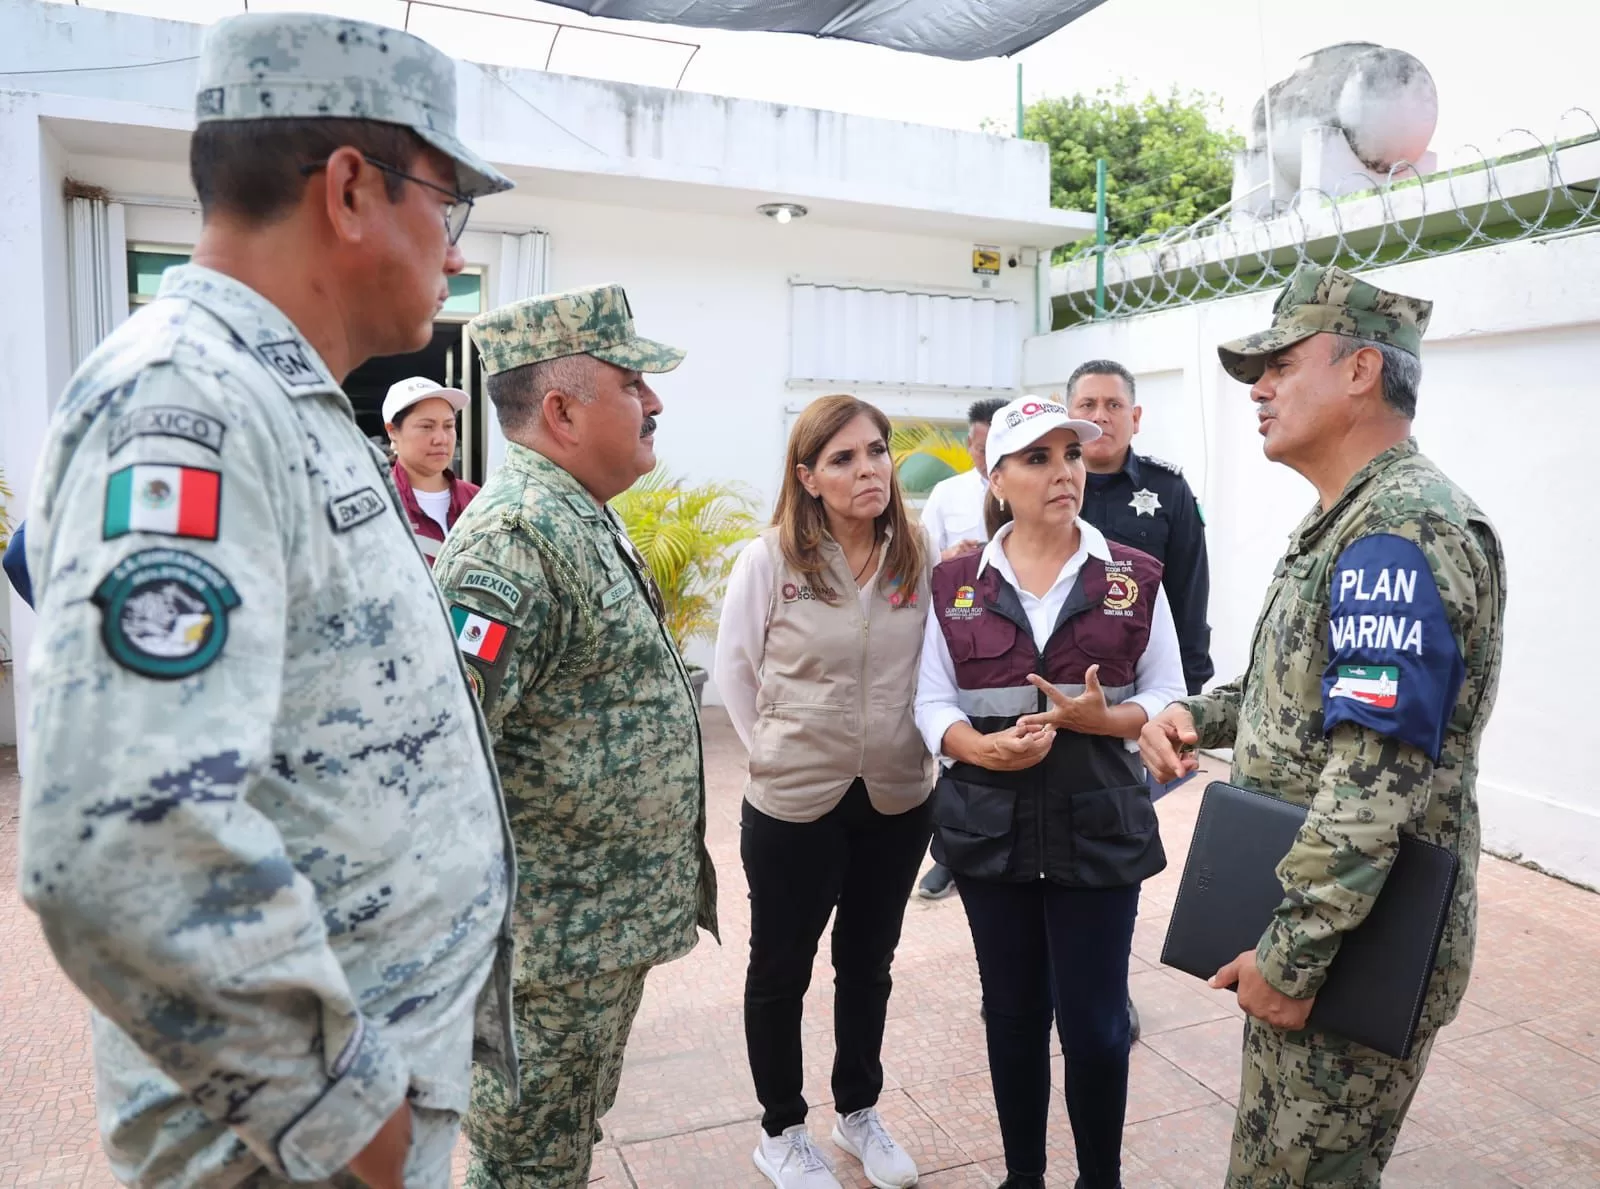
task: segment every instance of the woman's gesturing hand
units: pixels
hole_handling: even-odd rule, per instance
[[[1035,766],[1045,758],[1055,740],[1055,727],[1026,726],[1019,722],[1010,728],[982,736],[982,750],[981,766],[996,771],[1019,771]]]
[[[1108,734],[1109,708],[1098,678],[1098,665],[1090,665],[1085,674],[1085,692],[1076,696],[1068,696],[1038,675],[1029,675],[1028,681],[1045,694],[1052,704],[1049,710],[1024,716],[1018,720],[1018,726],[1036,728],[1049,727],[1074,731],[1083,734]]]

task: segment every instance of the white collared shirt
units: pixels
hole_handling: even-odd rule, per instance
[[[1111,554],[1103,533],[1080,517],[1080,546],[1063,566],[1053,585],[1040,597],[1023,590],[1003,546],[1014,525],[1004,524],[984,549],[977,573],[981,575],[992,564],[1017,594],[1030,625],[1036,647],[1043,651],[1088,556],[1109,562]],[[944,735],[954,723],[971,721],[959,708],[956,672],[935,608],[930,608],[921,663],[914,719],[930,751],[948,765],[952,761],[941,752]],[[1187,694],[1176,630],[1164,588],[1157,593],[1147,647],[1135,666],[1135,692],[1127,701],[1141,706],[1149,718]],[[1129,750],[1137,750],[1135,741],[1125,741]]]
[[[988,480],[975,468],[941,481],[930,491],[920,515],[920,522],[927,534],[933,549],[935,562],[944,550],[964,539],[983,541],[987,535],[984,522],[984,502],[988,487]]]

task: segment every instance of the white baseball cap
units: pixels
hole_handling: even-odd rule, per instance
[[[1074,431],[1080,443],[1085,444],[1101,437],[1102,431],[1095,423],[1071,417],[1066,407],[1051,397],[1025,395],[1006,405],[994,414],[987,439],[985,451],[987,468],[992,471],[1005,456],[1027,447],[1055,428],[1066,428]]]
[[[436,397],[445,399],[457,413],[469,404],[469,397],[461,390],[444,386],[426,377],[413,377],[396,383],[389,388],[382,406],[382,416],[385,424],[393,424],[396,416],[404,410],[425,399]]]

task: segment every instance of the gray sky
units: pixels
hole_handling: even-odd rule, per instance
[[[1560,122],[1565,109],[1583,105],[1600,118],[1600,77],[1592,63],[1600,35],[1600,5],[1590,0],[1520,0],[1514,5],[1478,0],[1346,0],[1324,5],[1270,3],[1266,0],[1107,0],[1101,7],[1021,55],[1027,100],[1126,82],[1137,91],[1181,86],[1219,94],[1227,119],[1242,129],[1265,80],[1284,77],[1304,53],[1339,41],[1368,40],[1404,49],[1422,58],[1438,84],[1442,112],[1432,147],[1448,160],[1467,141],[1490,153],[1528,148],[1527,138],[1502,136],[1520,125],[1544,138],[1590,130],[1580,115]],[[774,34],[736,33],[596,20],[538,0],[434,0],[438,2],[699,44],[683,82],[683,88],[966,129],[991,116],[1009,129],[1015,122],[1016,60],[956,63],[851,44]],[[550,52],[550,27],[420,5],[412,6],[409,27],[457,57],[541,68]],[[689,48],[567,30],[556,41],[550,69],[672,87],[689,56]],[[87,5],[207,22],[241,8],[243,0],[82,0]],[[251,8],[335,11],[397,25],[406,19],[404,0],[251,0]]]

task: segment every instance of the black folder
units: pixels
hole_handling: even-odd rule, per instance
[[[1344,938],[1310,1015],[1308,1026],[1324,1029],[1402,1060],[1408,1058],[1455,889],[1459,861],[1448,849],[1402,834],[1398,855],[1368,917]],[[1215,781],[1205,790],[1160,961],[1206,980],[1244,951],[1255,949],[1285,894],[1275,872],[1306,818],[1306,809],[1255,791]]]

